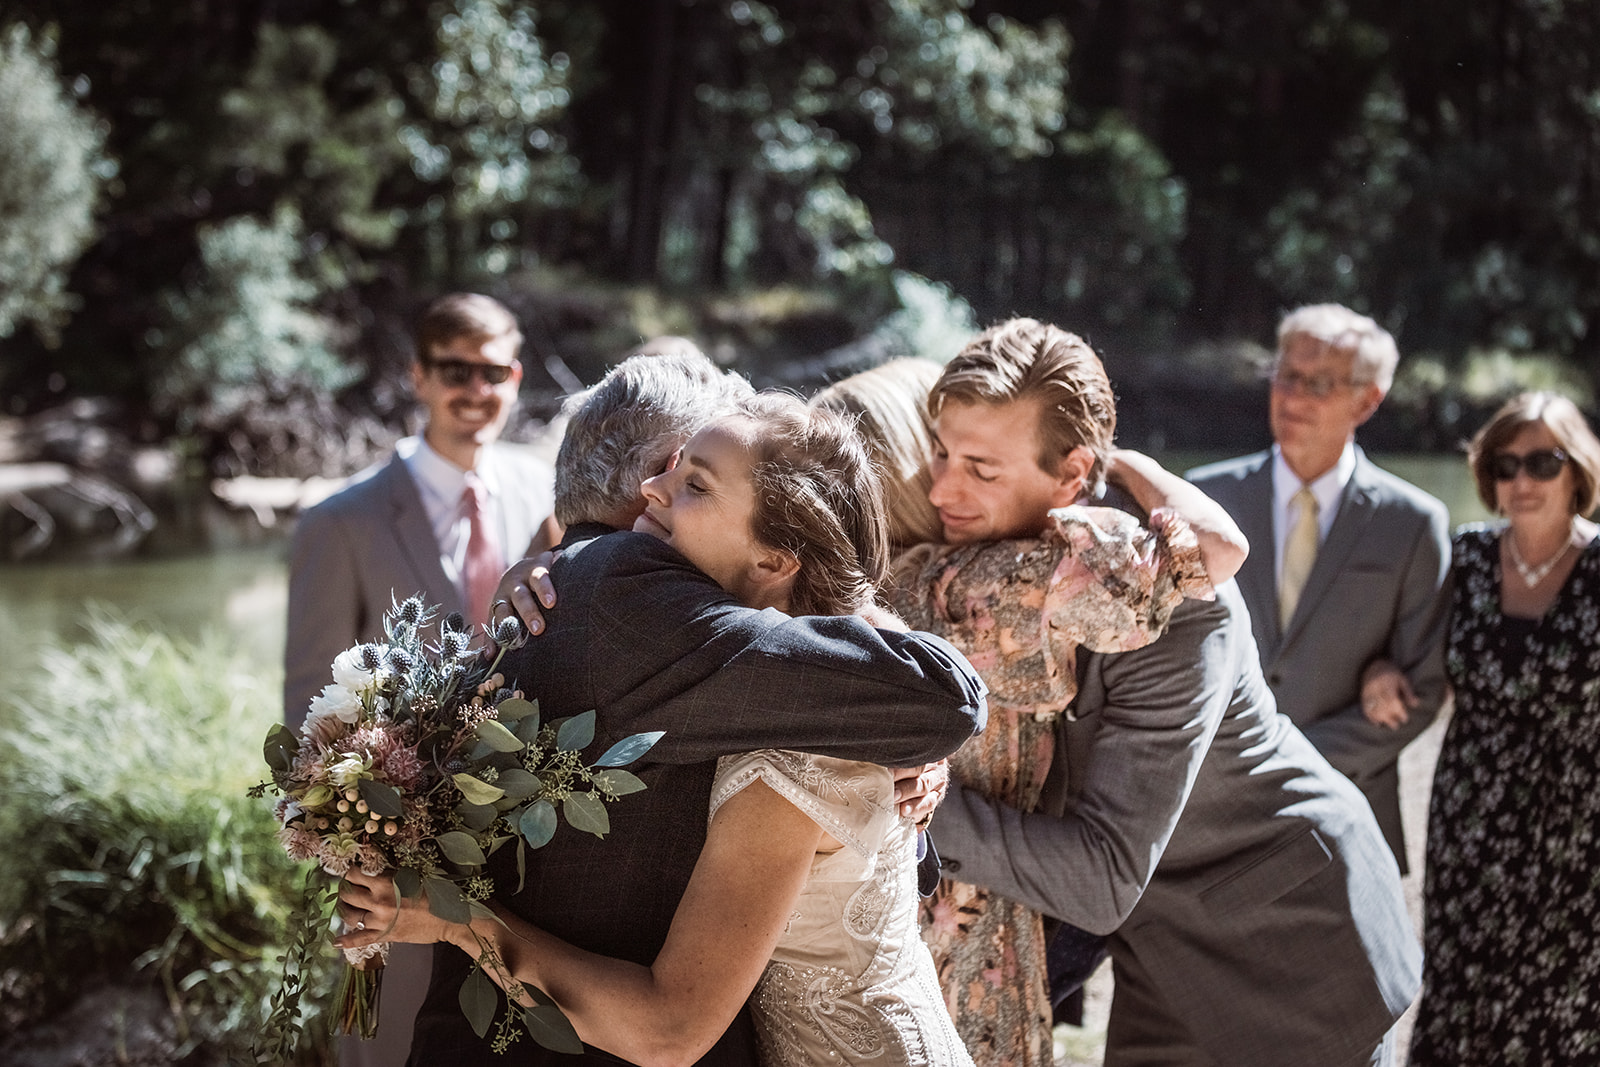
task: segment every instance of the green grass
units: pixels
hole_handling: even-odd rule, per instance
[[[153,984],[169,1004],[181,1050],[242,1059],[267,1017],[293,910],[300,900],[300,872],[281,851],[267,802],[246,797],[246,790],[266,775],[260,742],[279,712],[277,668],[217,637],[186,643],[90,609],[84,644],[47,643],[37,669],[0,698],[0,849],[9,869],[0,883],[0,1032],[13,1031],[63,1011],[83,992],[103,983]],[[325,1027],[313,1019],[297,1060],[318,1063],[327,1047]],[[305,1003],[326,1003],[334,969],[331,949]]]

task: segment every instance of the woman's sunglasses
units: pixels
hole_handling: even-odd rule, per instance
[[[428,360],[426,366],[435,372],[443,383],[452,387],[460,387],[468,385],[475,376],[481,377],[484,382],[492,386],[499,385],[507,381],[513,370],[513,366],[505,364],[467,362],[460,360]]]
[[[1556,479],[1570,459],[1562,449],[1551,449],[1532,452],[1522,456],[1506,452],[1496,453],[1491,462],[1491,471],[1497,481],[1513,481],[1520,470],[1525,470],[1532,479],[1543,482]]]

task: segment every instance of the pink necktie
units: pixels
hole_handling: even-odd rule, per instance
[[[474,624],[488,621],[490,601],[506,566],[497,537],[485,513],[487,493],[480,479],[469,473],[462,499],[462,508],[469,521],[469,534],[463,572],[467,620]]]

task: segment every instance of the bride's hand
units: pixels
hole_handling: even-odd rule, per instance
[[[903,817],[925,825],[948,790],[950,779],[948,759],[913,768],[893,769],[896,810]]]
[[[340,886],[338,912],[345,925],[345,932],[334,938],[334,944],[341,949],[362,947],[381,942],[393,942],[429,944],[450,939],[452,925],[430,913],[425,893],[411,900],[400,896],[390,874],[366,875],[359,868],[351,867]]]
[[[520,617],[530,634],[537,635],[545,629],[541,606],[547,610],[556,604],[555,590],[550,578],[550,570],[558,554],[557,550],[548,550],[512,564],[502,577],[496,589],[490,612],[492,622],[496,622],[513,612]]]

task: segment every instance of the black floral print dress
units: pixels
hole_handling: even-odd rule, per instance
[[[1454,590],[1447,663],[1456,705],[1438,763],[1431,797],[1425,888],[1424,989],[1409,1062],[1412,1067],[1470,1067],[1474,1065],[1600,1065],[1600,540],[1589,543],[1546,616],[1532,621],[1502,615],[1499,542],[1504,526],[1470,525],[1459,529],[1454,540]]]

